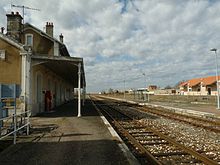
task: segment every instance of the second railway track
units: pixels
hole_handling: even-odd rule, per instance
[[[95,104],[106,117],[115,128],[122,137],[127,143],[130,148],[142,164],[220,164],[220,140],[216,142],[215,146],[207,141],[208,145],[206,144],[202,145],[202,142],[195,142],[190,140],[186,141],[187,138],[183,138],[183,134],[180,132],[176,132],[167,128],[166,126],[158,122],[158,117],[151,114],[144,113],[137,110],[135,111],[135,107],[130,108],[134,110],[129,110],[130,107],[122,104],[113,102],[99,99],[98,100],[94,99]]]

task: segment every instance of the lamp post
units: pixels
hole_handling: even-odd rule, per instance
[[[124,82],[124,101],[126,97],[125,96],[125,89],[126,91],[125,86],[125,78],[123,82]]]
[[[219,94],[219,88],[218,75],[218,67],[217,54],[217,49],[215,48],[213,48],[209,50],[215,52],[216,67],[216,79],[217,93],[217,109],[220,109],[220,105]]]
[[[146,74],[144,73],[141,74],[144,76],[144,89],[145,87],[146,84],[145,84],[147,81]],[[150,98],[149,97],[149,90],[148,88],[147,95],[147,100],[149,103]]]

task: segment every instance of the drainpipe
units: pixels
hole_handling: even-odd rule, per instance
[[[23,106],[23,110],[26,111],[26,75],[27,77],[26,68],[27,52],[25,51],[20,53],[21,57],[22,55],[22,60],[21,67],[22,65],[21,72],[21,88],[22,90],[21,95],[21,99],[22,99],[24,104]]]

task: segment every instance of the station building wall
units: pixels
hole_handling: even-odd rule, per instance
[[[31,29],[27,29],[26,31],[25,29],[25,35],[23,35],[22,38],[22,43],[25,43],[26,41],[25,36],[26,38],[26,35],[32,35],[33,41],[33,45],[31,47],[33,55],[34,54],[44,55],[48,56],[52,56],[54,53],[54,42],[53,42],[50,40],[46,38],[41,36],[38,32],[35,32],[35,31]]]
[[[5,50],[6,58],[5,60],[1,60],[0,58],[0,83],[5,84],[16,84],[21,85],[21,61],[20,50],[6,42],[1,39],[0,40],[0,48],[1,50]]]

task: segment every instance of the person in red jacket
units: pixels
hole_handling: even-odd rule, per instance
[[[52,101],[52,95],[51,91],[46,91],[45,94],[45,111],[51,111]]]

